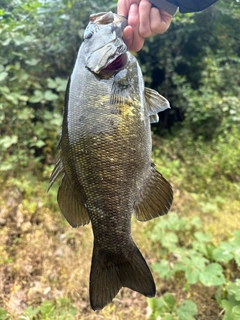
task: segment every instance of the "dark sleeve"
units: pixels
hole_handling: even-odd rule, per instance
[[[160,9],[164,9],[165,10],[171,14],[175,14],[178,6],[181,13],[194,12],[201,11],[205,9],[217,1],[218,0],[150,0],[151,3],[155,6]]]

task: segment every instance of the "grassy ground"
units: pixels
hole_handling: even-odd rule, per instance
[[[38,315],[26,315],[26,309],[32,305],[31,313],[47,301],[51,301],[51,308],[60,304],[59,315],[42,318],[47,319],[60,319],[65,309],[69,310],[68,305],[73,306],[78,312],[71,318],[69,314],[61,319],[146,319],[149,311],[147,299],[139,294],[128,289],[122,289],[113,302],[101,311],[95,312],[90,309],[88,287],[92,247],[92,233],[90,225],[76,229],[72,229],[61,215],[56,204],[56,187],[46,194],[47,182],[40,181],[30,175],[24,175],[1,182],[0,206],[0,306],[8,312],[10,319],[40,319]],[[215,244],[227,239],[239,226],[240,206],[240,200],[232,195],[231,189],[219,198],[187,191],[172,174],[175,169],[173,168],[165,173],[173,184],[175,196],[172,211],[176,212],[180,217],[200,217],[205,231],[210,233]],[[191,290],[184,289],[182,276],[166,281],[160,280],[159,275],[154,273],[157,289],[157,293],[159,297],[166,292],[173,293],[179,302],[185,299],[192,299],[198,306],[198,320],[212,320],[221,319],[221,309],[214,299],[216,289],[199,284],[191,286]],[[150,266],[160,258],[155,246],[151,242],[147,235],[153,228],[157,220],[144,223],[137,222],[133,218],[133,236],[139,248]],[[162,166],[163,159],[157,162],[157,166]]]

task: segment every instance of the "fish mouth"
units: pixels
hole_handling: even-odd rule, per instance
[[[106,67],[101,70],[102,71],[117,71],[121,69],[126,66],[128,59],[127,60],[127,55],[126,53],[122,53],[124,54],[117,55],[115,59],[109,63]]]
[[[105,76],[103,73],[106,71],[106,77],[111,75],[111,72],[117,71],[122,68],[127,64],[127,47],[122,38],[124,29],[128,23],[126,18],[118,15],[111,12],[95,14],[90,17],[90,22],[85,31],[84,41],[85,61],[85,67],[95,74],[101,74],[101,76]]]

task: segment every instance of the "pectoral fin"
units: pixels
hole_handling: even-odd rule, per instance
[[[153,167],[151,167],[151,173],[147,182],[143,187],[140,193],[140,199],[135,208],[134,213],[137,219],[141,221],[146,221],[162,215],[167,214],[171,206],[173,198],[173,193],[172,188],[168,181]]]
[[[64,175],[60,186],[59,185],[57,200],[62,213],[66,219],[72,227],[76,227],[87,224],[91,221],[90,220],[87,209],[85,206],[83,199],[75,194],[74,193],[66,175]]]
[[[145,95],[146,106],[149,112],[150,122],[153,123],[158,122],[159,118],[158,117],[158,113],[167,109],[170,108],[170,105],[167,99],[162,96],[157,92],[156,91],[146,87],[144,91]]]

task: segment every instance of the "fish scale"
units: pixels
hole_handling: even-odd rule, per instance
[[[62,176],[57,198],[60,209],[71,226],[77,227],[91,222],[94,236],[94,243],[90,276],[90,305],[95,310],[101,309],[111,301],[122,287],[127,287],[149,297],[155,296],[155,283],[146,262],[132,239],[131,230],[131,217],[133,213],[139,221],[145,221],[166,214],[171,206],[173,196],[171,186],[155,168],[151,158],[151,134],[150,123],[158,121],[157,113],[170,107],[167,100],[151,89],[145,88],[141,70],[136,59],[127,49],[122,39],[123,28],[127,25],[126,19],[111,12],[93,15],[85,32],[85,38],[80,48],[74,68],[67,87],[61,137],[59,145],[60,155],[50,179],[50,188],[58,175]]]

